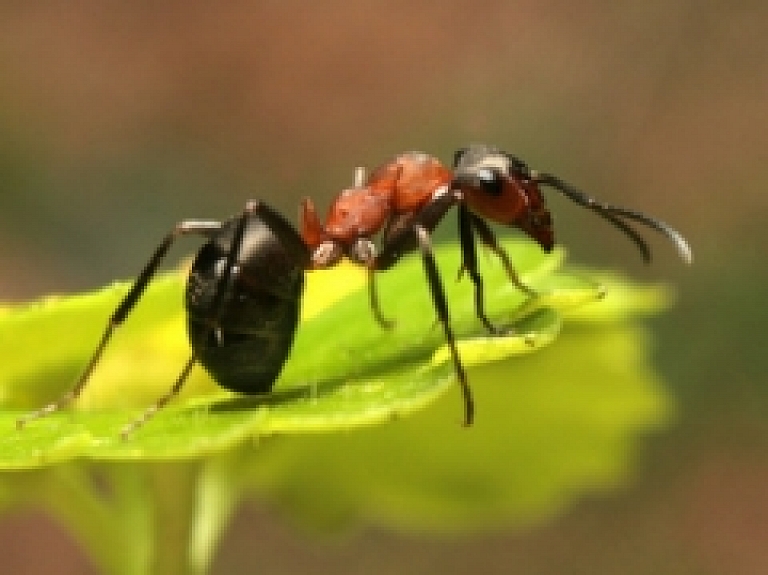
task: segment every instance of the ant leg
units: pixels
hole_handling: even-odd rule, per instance
[[[121,439],[126,440],[135,431],[142,426],[153,416],[176,396],[180,392],[194,365],[197,359],[197,355],[194,351],[192,355],[183,369],[170,391],[157,400],[151,407],[145,410],[141,416],[130,423],[124,426],[120,433]]]
[[[388,220],[382,233],[380,252],[368,265],[369,269],[369,277],[368,284],[370,301],[375,319],[383,328],[389,328],[394,325],[394,321],[388,319],[382,314],[374,277],[374,273],[389,269],[404,255],[419,249],[419,241],[413,232],[414,228],[418,226],[430,231],[436,227],[449,209],[459,201],[459,197],[452,191],[446,188],[444,193],[436,194],[430,202],[419,211],[397,215]]]
[[[461,389],[464,401],[465,412],[464,425],[471,426],[474,419],[474,404],[466,373],[459,354],[455,337],[450,322],[449,312],[446,297],[434,257],[428,232],[423,226],[416,224],[413,229],[417,237],[428,282],[434,305],[439,319],[443,326],[447,342],[449,346],[455,370]]]
[[[444,193],[436,193],[427,205],[416,212],[399,215],[386,225],[386,234],[383,235],[379,253],[376,257],[374,262],[376,270],[386,270],[391,267],[405,255],[419,249],[421,245],[413,231],[416,226],[421,227],[431,233],[437,226],[450,208],[461,201],[461,196],[453,190],[445,189]]]
[[[494,233],[483,219],[470,213],[473,225],[484,245],[492,251],[500,259],[511,282],[519,289],[527,295],[532,297],[537,295],[537,292],[523,282],[512,264],[510,258],[506,252],[498,243]]]
[[[476,314],[488,331],[493,334],[500,334],[502,330],[493,325],[486,315],[484,301],[484,290],[482,278],[478,270],[474,235],[473,237],[471,215],[468,209],[462,203],[459,207],[459,233],[462,256],[462,263],[459,273],[459,278],[465,270],[467,271],[475,287],[475,304]]]
[[[395,321],[384,316],[382,312],[376,282],[376,272],[378,269],[379,259],[375,258],[368,262],[368,275],[367,280],[370,305],[376,322],[384,329],[391,329],[395,326]],[[413,218],[413,214],[405,214],[389,218],[386,222],[381,235],[381,241],[383,245],[387,246],[391,236],[402,236],[411,229],[410,222]]]
[[[166,236],[140,274],[129,291],[113,313],[97,347],[72,389],[57,400],[17,420],[17,428],[21,429],[30,421],[42,417],[60,409],[71,403],[80,395],[103,352],[115,329],[124,321],[144,292],[148,284],[157,271],[159,265],[177,238],[183,235],[194,234],[209,236],[220,230],[221,226],[220,222],[210,221],[189,220],[181,222]]]
[[[380,326],[384,329],[391,329],[395,326],[395,321],[384,316],[382,312],[377,290],[375,277],[376,269],[368,267],[367,278],[370,305],[375,319]]]
[[[212,334],[216,335],[219,330],[219,322],[225,296],[228,288],[235,280],[239,270],[236,264],[242,245],[248,220],[256,213],[263,210],[263,204],[256,202],[248,202],[237,223],[229,251],[226,258],[224,269],[217,283],[214,297],[210,305],[210,314],[207,320],[210,330],[203,333],[197,345],[192,345],[193,353],[171,389],[151,406],[138,418],[124,427],[120,436],[125,439],[144,424],[161,409],[179,394],[193,367],[197,360],[197,350],[206,345],[211,339]],[[272,216],[274,212],[269,212],[267,219]],[[217,336],[214,340],[219,341]]]

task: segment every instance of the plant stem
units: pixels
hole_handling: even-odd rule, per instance
[[[192,533],[198,511],[198,483],[202,467],[202,462],[172,462],[168,463],[151,463],[145,466],[152,499],[154,503],[153,558],[150,573],[160,575],[197,575],[191,563],[191,551],[190,546]]]

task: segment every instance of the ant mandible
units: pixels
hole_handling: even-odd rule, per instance
[[[431,249],[430,234],[452,206],[458,206],[459,237],[462,256],[460,274],[466,270],[474,285],[476,314],[488,331],[497,334],[501,332],[486,316],[482,278],[479,272],[475,246],[476,238],[499,257],[510,280],[529,295],[536,293],[520,280],[507,254],[501,247],[487,221],[518,228],[531,237],[548,253],[555,245],[552,218],[540,189],[543,185],[552,188],[578,204],[594,211],[629,237],[637,246],[646,262],[650,261],[650,247],[628,221],[634,221],[656,230],[671,240],[684,261],[692,263],[692,251],[682,235],[664,222],[636,211],[600,202],[553,175],[532,170],[521,160],[492,146],[474,144],[456,151],[451,171],[437,159],[422,152],[407,152],[378,167],[364,180],[360,171],[354,187],[344,190],[332,201],[324,224],[320,221],[312,200],[305,198],[300,207],[300,234],[311,250],[312,266],[317,269],[333,266],[344,256],[367,267],[370,302],[375,319],[385,328],[393,324],[382,315],[376,289],[375,272],[390,269],[404,254],[419,249],[421,253],[431,295],[449,347],[465,405],[465,425],[471,425],[474,413],[473,400],[451,325],[445,293]],[[371,238],[380,231],[381,239],[378,249]]]
[[[30,421],[58,410],[74,401],[82,392],[116,328],[123,323],[141,297],[173,243],[181,236],[198,235],[207,240],[195,257],[187,282],[185,296],[187,327],[192,353],[170,391],[160,398],[137,419],[123,428],[121,435],[126,438],[179,393],[195,363],[200,362],[221,387],[244,394],[258,394],[270,391],[290,352],[298,322],[304,283],[304,272],[310,265],[310,253],[305,243],[291,224],[265,203],[249,202],[240,215],[225,221],[186,220],[179,223],[166,236],[113,313],[94,353],[72,389],[58,400],[17,420],[17,428],[22,428]]]

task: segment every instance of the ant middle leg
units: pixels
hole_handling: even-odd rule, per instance
[[[459,197],[450,190],[446,188],[445,192],[434,197],[431,202],[418,211],[397,215],[386,222],[382,235],[380,251],[367,265],[369,271],[368,282],[369,298],[375,319],[385,329],[393,327],[396,322],[385,317],[382,311],[375,280],[375,273],[389,269],[405,255],[422,248],[422,244],[414,230],[421,227],[428,233],[432,231],[444,217],[446,212],[459,201]]]
[[[376,322],[384,329],[393,329],[395,325],[395,321],[383,315],[379,298],[376,280],[376,268],[369,267],[367,271],[367,281],[370,305]]]
[[[472,426],[474,419],[474,403],[466,372],[460,357],[456,340],[451,324],[447,301],[432,249],[428,231],[420,225],[414,225],[414,232],[418,239],[424,267],[433,301],[439,320],[442,325],[450,351],[455,371],[461,390],[464,402],[464,426]]]

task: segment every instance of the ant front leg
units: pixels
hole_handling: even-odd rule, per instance
[[[92,356],[71,390],[54,402],[17,420],[17,428],[21,429],[30,421],[44,416],[65,407],[79,397],[112,336],[115,329],[124,321],[141,297],[165,256],[177,238],[183,235],[196,234],[210,237],[221,229],[220,222],[210,221],[187,220],[179,223],[164,239],[139,275],[131,288],[113,313],[109,320],[106,328]]]
[[[510,281],[519,289],[529,296],[534,297],[539,294],[535,290],[523,282],[513,265],[506,251],[499,245],[495,235],[491,229],[483,219],[475,215],[470,213],[472,224],[482,243],[496,255],[501,260]]]
[[[459,278],[465,270],[469,275],[475,287],[475,302],[476,314],[488,331],[493,334],[500,334],[502,330],[493,325],[488,318],[485,311],[483,282],[478,270],[474,238],[470,218],[470,211],[463,205],[459,205],[459,233],[462,256],[462,263],[459,272]]]
[[[530,296],[536,296],[536,292],[522,281],[513,266],[506,251],[499,245],[494,233],[483,219],[471,213],[463,203],[459,208],[459,232],[462,255],[462,265],[459,271],[459,277],[464,271],[468,273],[475,287],[475,300],[476,314],[490,333],[499,335],[505,331],[492,324],[485,312],[485,302],[483,281],[478,268],[474,232],[477,233],[482,243],[493,252],[500,259],[511,282],[519,289]]]

